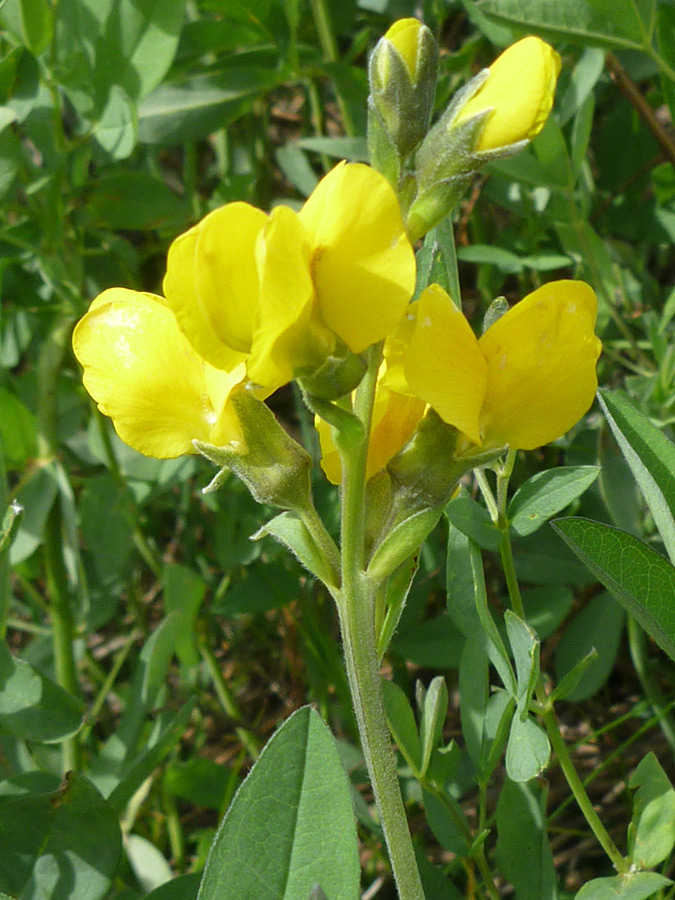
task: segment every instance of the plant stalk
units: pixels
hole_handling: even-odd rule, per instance
[[[343,454],[341,590],[336,595],[348,677],[363,751],[383,829],[400,900],[425,900],[398,780],[395,757],[385,716],[377,653],[377,637],[375,631],[375,589],[365,575],[365,494],[366,468],[372,410],[382,350],[381,345],[371,348],[368,370],[357,391],[353,410],[364,425],[365,439],[351,451]]]

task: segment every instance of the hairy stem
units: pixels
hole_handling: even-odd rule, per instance
[[[348,677],[363,750],[377,805],[400,900],[425,900],[418,871],[397,775],[395,757],[385,716],[376,646],[374,586],[370,584],[365,574],[365,490],[368,441],[377,376],[382,352],[379,346],[371,349],[369,368],[357,392],[354,409],[364,426],[365,438],[358,446],[343,454],[342,513],[342,567],[341,590],[336,594]]]

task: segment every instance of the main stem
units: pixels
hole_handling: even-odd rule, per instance
[[[381,346],[372,348],[367,372],[357,392],[354,411],[363,423],[366,437],[358,446],[343,454],[341,589],[337,597],[347,672],[363,751],[381,821],[400,900],[425,900],[422,888],[397,776],[396,763],[385,715],[376,647],[374,591],[365,574],[365,490],[368,441],[377,376],[381,357]]]

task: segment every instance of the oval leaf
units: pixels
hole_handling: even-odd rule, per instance
[[[45,742],[58,742],[70,737],[78,731],[82,723],[85,708],[81,702],[41,674],[24,660],[14,658],[5,644],[0,642],[0,729],[23,739]]]
[[[633,535],[604,524],[581,518],[558,519],[553,526],[569,546],[614,596],[635,618],[669,656],[675,660],[675,607],[672,602],[675,592],[675,569],[663,556]]]
[[[616,439],[650,509],[671,561],[675,563],[675,445],[641,412],[625,397],[617,392],[600,391],[600,404]]]
[[[348,783],[332,736],[318,714],[308,706],[292,715],[273,736],[237,793],[219,829],[207,860],[198,900],[249,900],[299,900],[308,898],[318,883],[330,900],[356,900],[359,892],[359,862],[355,824]]]
[[[523,484],[515,494],[509,505],[507,514],[513,531],[521,537],[534,532],[551,517],[563,510],[583,493],[596,479],[600,472],[600,468],[595,466],[578,466],[574,467],[562,467],[538,473]]]

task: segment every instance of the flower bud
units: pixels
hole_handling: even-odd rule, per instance
[[[505,50],[488,70],[488,76],[478,89],[459,111],[451,127],[456,127],[475,117],[485,115],[476,147],[477,152],[496,150],[532,139],[541,131],[551,110],[561,63],[560,57],[552,47],[537,37],[531,36],[519,41]]]
[[[378,42],[370,58],[369,69],[370,85],[368,139],[373,164],[395,184],[398,180],[402,164],[424,137],[428,129],[433,105],[437,75],[438,49],[430,29],[414,18],[398,20]]]
[[[486,162],[515,154],[541,131],[552,107],[557,77],[560,70],[560,57],[549,45],[535,37],[528,37],[509,47],[489,69],[482,70],[456,94],[444,114],[429,132],[419,148],[415,160],[415,193],[404,200],[406,231],[411,241],[418,239],[449,214],[458,203],[476,171]]]

